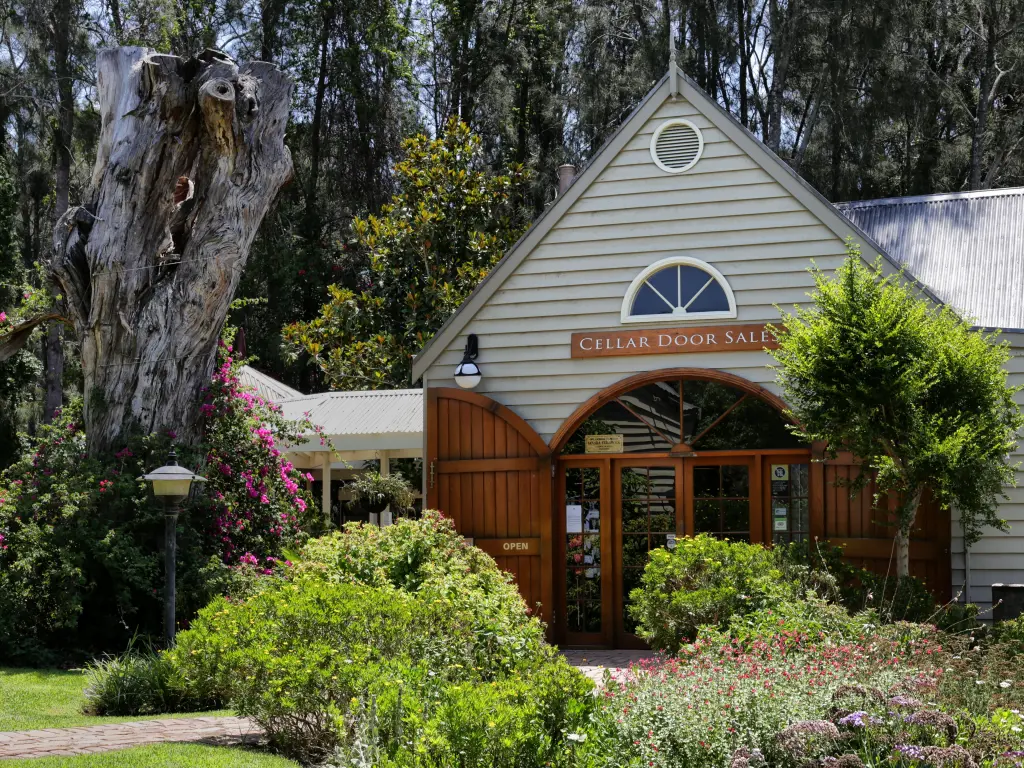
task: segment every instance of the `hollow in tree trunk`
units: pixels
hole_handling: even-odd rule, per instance
[[[115,448],[126,430],[175,429],[185,441],[197,436],[199,391],[208,382],[214,363],[219,335],[258,227],[282,185],[292,176],[292,162],[283,140],[290,106],[291,82],[271,63],[253,62],[240,67],[223,54],[212,50],[188,60],[138,47],[102,51],[97,58],[101,132],[91,186],[82,205],[70,208],[56,224],[50,272],[66,301],[66,314],[80,341],[84,382],[86,434],[91,455]]]

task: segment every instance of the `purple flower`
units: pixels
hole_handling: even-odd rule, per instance
[[[840,719],[838,723],[845,726],[857,728],[865,728],[869,725],[877,725],[883,722],[881,719],[870,715],[865,711],[855,711]]]

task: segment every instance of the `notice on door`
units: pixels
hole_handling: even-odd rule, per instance
[[[582,533],[583,529],[583,524],[582,505],[570,504],[566,506],[566,532],[571,534],[578,533]]]
[[[607,434],[605,435],[589,435],[585,436],[585,453],[590,454],[615,454],[624,452],[624,442],[622,434]]]
[[[771,467],[771,487],[773,496],[789,496],[789,483],[790,477],[788,464],[773,464]]]
[[[580,332],[571,334],[571,358],[688,353],[715,351],[759,351],[778,348],[778,344],[773,333],[763,324],[749,325],[732,325],[602,332]]]

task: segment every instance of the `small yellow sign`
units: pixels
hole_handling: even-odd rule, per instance
[[[771,478],[773,481],[784,480],[789,480],[789,464],[773,464],[771,467]]]
[[[624,447],[623,436],[620,434],[604,435],[587,435],[585,438],[585,453],[590,454],[611,454],[624,452]]]

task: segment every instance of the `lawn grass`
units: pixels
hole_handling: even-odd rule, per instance
[[[218,712],[136,717],[100,717],[83,715],[81,710],[84,700],[84,690],[87,684],[87,675],[80,671],[64,671],[0,668],[0,731],[70,727],[162,718],[219,715],[229,715],[233,713],[222,711]]]
[[[298,768],[299,764],[287,759],[252,750],[189,744],[159,744],[95,754],[71,757],[49,757],[30,759],[6,760],[2,762],[3,768]]]

